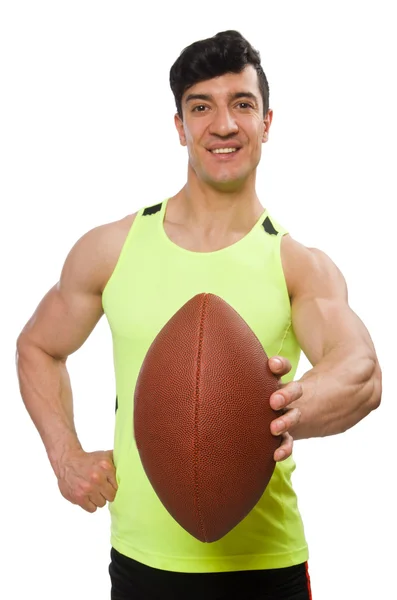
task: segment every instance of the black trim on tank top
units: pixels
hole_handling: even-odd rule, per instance
[[[266,232],[271,235],[278,235],[279,232],[275,229],[269,217],[266,217],[266,218],[262,224],[263,227],[265,231]]]
[[[162,203],[149,207],[145,208],[142,216],[152,215],[160,211],[162,206]]]
[[[116,413],[118,409],[118,396],[116,395],[115,410]]]

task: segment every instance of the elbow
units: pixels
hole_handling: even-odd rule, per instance
[[[373,366],[371,375],[369,380],[370,386],[371,391],[368,400],[368,411],[370,412],[376,409],[380,406],[382,394],[382,372],[378,360],[375,358],[373,361]]]
[[[27,354],[28,354],[31,347],[31,343],[29,343],[29,341],[27,337],[24,333],[21,333],[17,339],[16,343],[15,352],[15,358],[17,365],[19,361],[19,360]]]
[[[22,335],[20,335],[17,340],[15,348],[15,366],[19,380],[21,379],[22,373],[27,364],[29,364],[31,357],[31,348],[25,337]]]
[[[17,339],[15,349],[15,361],[17,365],[19,360],[21,354],[23,351],[25,346],[24,343],[24,339],[22,334],[21,333]]]
[[[18,372],[22,368],[24,364],[30,363],[30,362],[35,356],[35,351],[36,347],[29,339],[26,335],[22,333],[18,338],[16,342],[15,353],[15,364]]]

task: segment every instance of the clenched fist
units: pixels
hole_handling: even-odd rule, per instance
[[[80,506],[85,510],[92,513],[96,511],[98,507],[104,507],[107,501],[113,501],[118,488],[115,473],[115,467],[113,461],[113,451],[107,451],[86,452],[81,449],[71,451],[64,455],[59,466],[58,479],[58,485],[61,492],[64,497],[71,502]]]

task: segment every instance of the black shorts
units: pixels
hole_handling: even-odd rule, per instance
[[[230,600],[234,599],[249,600],[308,600],[312,599],[307,563],[280,569],[224,572],[210,573],[185,573],[166,571],[149,567],[121,554],[112,548],[109,570],[112,585],[111,600]]]

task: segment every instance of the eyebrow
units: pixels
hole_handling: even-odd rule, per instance
[[[241,92],[233,93],[229,94],[230,100],[234,100],[244,98],[248,98],[258,103],[258,99],[257,99],[256,95],[250,92],[245,92]],[[214,99],[212,95],[206,94],[189,94],[186,98],[185,102],[187,103],[191,101],[197,100],[208,101],[213,101]]]

